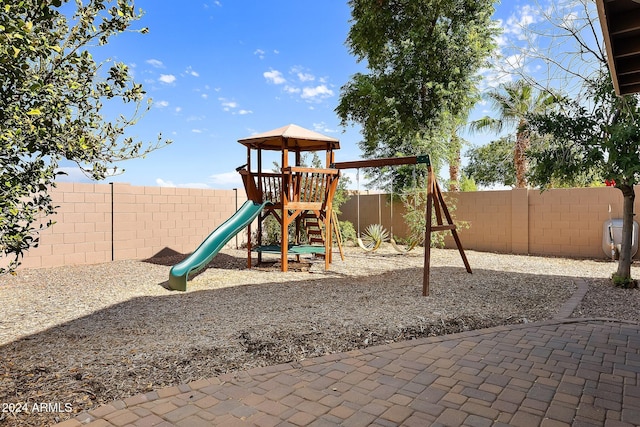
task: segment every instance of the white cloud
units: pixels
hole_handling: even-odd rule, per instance
[[[502,23],[503,31],[506,34],[516,36],[518,39],[523,40],[527,38],[525,31],[530,25],[540,21],[541,17],[540,16],[541,14],[538,8],[531,5],[524,5],[524,6],[517,8],[515,12],[507,19],[507,21]]]
[[[315,80],[315,76],[313,74],[306,72],[306,70],[301,66],[294,66],[290,69],[290,73],[296,76],[300,82],[306,82],[313,81]]]
[[[199,77],[199,73],[194,70],[192,70],[194,69],[190,66],[189,65],[185,71],[187,74],[195,77]]]
[[[577,12],[571,12],[562,17],[562,26],[565,28],[569,29],[573,29],[576,27],[576,23],[578,20],[578,16]]]
[[[159,79],[158,80],[163,83],[170,84],[175,82],[176,78],[174,75],[168,74],[161,74]]]
[[[202,96],[201,97],[204,99],[208,99],[208,97],[209,95],[205,93],[200,95]]]
[[[222,108],[223,106],[224,111],[229,111],[230,109],[234,109],[238,107],[238,106],[237,102],[233,101],[230,101],[225,98],[219,98],[217,99],[221,102]]]
[[[503,47],[507,45],[507,38],[502,34],[499,35],[494,38],[498,47],[499,48]]]
[[[155,180],[157,185],[161,187],[176,187],[176,185],[171,181],[166,181],[160,178],[158,178]]]
[[[524,66],[526,57],[522,54],[516,54],[508,56],[504,60],[504,61],[510,68],[515,69],[519,69],[523,67]]]
[[[269,82],[277,85],[282,84],[286,82],[286,79],[283,77],[281,72],[276,70],[272,70],[270,71],[264,72],[263,75]]]
[[[182,111],[182,107],[176,107],[175,110],[176,113],[180,113]]]
[[[161,187],[180,188],[187,188],[206,189],[211,188],[207,184],[203,183],[192,183],[176,184],[171,181],[166,181],[161,178],[156,178],[156,184]]]
[[[222,108],[223,106],[223,111],[230,112],[234,114],[244,115],[253,113],[253,111],[245,109],[241,109],[236,112],[235,109],[239,108],[239,104],[235,101],[229,100],[223,97],[218,98],[218,99],[221,103]]]
[[[252,53],[257,56],[261,59],[264,59],[265,55],[265,51],[264,51],[261,49],[257,49]]]
[[[315,80],[315,76],[313,75],[308,73],[298,72],[297,75],[300,81],[302,82],[306,82]]]
[[[497,68],[490,69],[485,69],[480,71],[479,73],[482,77],[482,81],[480,85],[480,90],[483,91],[489,89],[497,88],[501,84],[509,82],[513,80],[513,75],[510,73],[502,71]]]
[[[301,91],[301,89],[291,86],[287,85],[284,87],[284,91],[291,94],[300,93]]]
[[[158,107],[159,108],[164,108],[169,106],[169,102],[164,100],[162,100],[160,101],[154,102],[154,106]]]
[[[337,130],[328,128],[326,124],[327,123],[321,122],[319,123],[313,123],[313,127],[316,132],[325,133],[334,133],[338,132]]]
[[[234,171],[230,172],[215,174],[210,176],[211,183],[214,188],[242,188],[243,185],[240,174]]]
[[[320,99],[330,97],[335,93],[325,85],[320,85],[315,87],[307,87],[303,88],[301,97],[304,99]]]
[[[146,63],[151,65],[156,68],[164,68],[164,65],[162,61],[155,59],[150,59],[146,61]]]
[[[203,131],[200,129],[192,129],[193,134],[194,133],[201,134]]]

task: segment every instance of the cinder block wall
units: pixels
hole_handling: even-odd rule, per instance
[[[186,254],[191,252],[219,225],[231,216],[247,200],[243,190],[214,190],[132,186],[120,183],[101,184],[60,183],[50,192],[59,213],[51,218],[57,223],[40,234],[40,246],[29,251],[22,262],[22,268],[101,263],[113,260],[149,258],[166,249]],[[455,206],[454,217],[470,226],[459,231],[463,246],[467,249],[493,252],[595,258],[607,258],[602,249],[602,224],[609,219],[608,206],[611,205],[613,219],[622,217],[622,193],[614,187],[555,189],[542,192],[525,189],[455,193],[445,193],[449,206]],[[381,223],[391,231],[391,208],[387,194],[361,194],[359,216],[361,233],[371,224]],[[393,234],[401,238],[409,235],[402,204],[397,200],[393,206]],[[353,195],[341,208],[341,220],[350,220],[357,229],[358,217],[357,195]],[[246,244],[246,235],[243,231],[238,237],[238,245]],[[446,238],[447,247],[455,247],[453,239]],[[640,211],[640,201],[636,201],[635,211]],[[236,239],[232,239],[228,245],[235,246]]]
[[[602,235],[603,223],[609,219],[608,206],[612,209],[611,218],[621,218],[623,197],[620,191],[611,187],[556,189],[544,191],[523,189],[454,193],[444,193],[449,200],[448,205],[455,206],[454,218],[467,223],[470,227],[460,229],[459,234],[464,248],[491,252],[560,256],[584,258],[608,258],[602,249]],[[378,223],[378,195],[360,195],[360,223],[362,232],[369,223]],[[341,219],[357,223],[357,199],[355,195],[341,207],[342,212]],[[393,233],[404,237],[406,230],[401,213],[403,209],[395,204],[394,209]],[[390,222],[386,195],[381,195],[382,223],[389,230]],[[451,237],[445,239],[446,247],[456,247]],[[635,212],[639,212],[640,200],[636,199]],[[639,195],[640,186],[636,186],[635,191]],[[640,260],[640,251],[635,257]]]
[[[404,220],[405,209],[402,203],[396,199],[393,205],[393,211],[392,213],[389,194],[376,194],[362,193],[359,199],[359,210],[358,207],[358,198],[357,194],[352,194],[350,199],[342,205],[340,207],[341,214],[339,220],[347,220],[352,223],[357,234],[358,230],[358,210],[359,212],[359,222],[361,235],[369,225],[380,223],[384,225],[387,231],[391,232],[391,225],[393,225],[393,234],[398,237],[403,238],[409,236],[409,228]],[[393,223],[390,219],[393,214]]]
[[[23,259],[22,268],[96,263],[126,259],[147,259],[166,249],[182,253],[190,253],[219,225],[234,214],[237,203],[240,207],[246,200],[244,190],[219,190],[132,186],[124,183],[100,184],[60,183],[51,192],[54,205],[58,206],[57,214],[51,217],[56,223],[41,233],[39,247],[30,250]],[[240,246],[246,242],[246,233],[241,233],[238,238]],[[235,238],[228,243],[235,246]]]

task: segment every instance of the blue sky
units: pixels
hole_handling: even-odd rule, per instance
[[[149,34],[126,33],[111,39],[108,45],[94,50],[95,58],[110,58],[125,62],[153,100],[153,107],[135,126],[129,129],[128,135],[147,141],[154,141],[158,133],[174,141],[169,146],[153,152],[143,159],[123,162],[124,173],[108,180],[136,185],[228,189],[242,186],[235,168],[245,162],[246,149],[237,143],[238,139],[293,123],[341,139],[341,149],[335,154],[338,161],[359,159],[362,155],[357,145],[360,136],[358,127],[341,128],[334,110],[339,100],[340,89],[355,72],[367,70],[349,54],[344,42],[350,27],[350,10],[345,0],[314,2],[295,0],[258,1],[252,0],[188,0],[181,2],[138,0],[135,6],[144,10],[144,16],[134,26],[150,28]],[[505,1],[498,5],[494,17],[505,30],[498,41],[501,48],[525,42],[522,29],[541,20],[532,1]],[[514,77],[494,70],[483,70],[483,89]],[[72,164],[65,164],[66,181],[87,181]],[[492,135],[476,135],[471,138],[471,144],[481,144],[493,139]],[[472,118],[491,113],[482,102],[474,111]],[[505,52],[502,63],[517,62],[517,55]],[[271,158],[264,162],[269,168]]]

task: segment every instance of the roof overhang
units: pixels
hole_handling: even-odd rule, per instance
[[[338,139],[326,136],[314,131],[309,130],[293,124],[286,126],[238,140],[239,143],[251,149],[258,149],[279,151],[285,149],[295,151],[320,151],[324,150],[329,151],[336,150],[340,148]]]
[[[640,92],[640,0],[596,0],[599,18],[604,38],[609,68],[611,73],[615,90],[618,95],[626,95]]]

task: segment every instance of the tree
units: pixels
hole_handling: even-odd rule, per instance
[[[363,139],[359,144],[366,158],[391,157],[398,155],[431,154],[434,164],[442,163],[448,154],[446,144],[450,136],[448,125],[441,120],[445,114],[455,117],[468,109],[475,95],[479,69],[485,66],[489,55],[495,47],[494,36],[498,34],[498,28],[491,19],[494,9],[494,0],[350,0],[353,22],[346,43],[359,62],[365,60],[370,73],[356,73],[341,89],[340,101],[336,110],[344,127],[351,121],[361,125]]]
[[[113,162],[141,156],[165,143],[160,136],[155,144],[145,144],[124,137],[125,130],[136,122],[144,110],[144,92],[141,85],[132,80],[126,65],[122,63],[96,63],[89,49],[97,45],[106,45],[111,36],[124,32],[142,13],[134,11],[133,0],[117,0],[117,6],[106,0],[77,1],[75,13],[71,21],[61,10],[64,0],[0,0],[0,252],[4,258],[0,273],[11,272],[19,265],[20,257],[31,247],[37,246],[39,230],[53,223],[47,217],[56,211],[48,191],[55,186],[59,161],[66,159],[75,162],[90,176],[96,179],[104,178]],[[104,103],[118,100],[131,106],[129,114],[108,122],[101,113]],[[136,32],[145,33],[148,29],[142,28]]]
[[[449,166],[449,191],[455,192],[461,190],[461,179],[460,175],[461,159],[461,148],[469,143],[458,134],[462,128],[466,126],[468,118],[468,112],[465,112],[450,120],[450,134],[448,142],[447,155],[446,159]]]
[[[531,155],[540,164],[531,179],[547,188],[554,181],[574,179],[582,174],[583,179],[613,178],[623,195],[623,236],[618,267],[613,279],[624,285],[634,285],[630,273],[633,224],[633,183],[638,183],[638,175],[635,169],[638,162],[637,132],[638,120],[637,96],[615,97],[607,67],[607,54],[598,21],[596,3],[591,0],[560,0],[538,7],[535,13],[528,15],[537,17],[531,26],[529,19],[520,21],[526,23],[520,30],[518,39],[531,41],[527,46],[512,46],[504,51],[508,58],[518,58],[518,61],[506,60],[503,64],[515,65],[510,71],[517,73],[531,84],[545,90],[552,86],[561,87],[570,94],[574,101],[563,101],[566,109],[549,114],[546,119],[539,118],[535,127],[540,131],[548,131],[556,140],[546,149]],[[546,79],[534,78],[526,72],[540,67]]]
[[[533,87],[543,91],[556,88],[573,95],[581,90],[583,83],[597,75],[602,64],[606,62],[606,50],[599,23],[596,2],[592,0],[557,0],[549,1],[533,0],[514,8],[522,14],[512,16],[509,20],[509,36],[503,38],[500,53],[493,58],[491,71],[495,73],[494,78],[500,79],[511,76],[524,80]]]
[[[516,180],[513,153],[514,141],[508,137],[502,137],[487,144],[469,149],[466,154],[468,158],[468,164],[464,169],[464,173],[475,180],[476,183],[485,186],[499,185],[510,186],[515,186]]]
[[[513,150],[514,146],[513,135],[500,138],[482,146],[474,147],[467,151],[468,163],[464,169],[464,173],[481,185],[486,186],[500,185],[514,187],[516,183],[516,173],[513,158]],[[577,174],[569,179],[565,177],[561,179],[556,177],[552,178],[547,186],[551,188],[574,187],[584,187],[603,182],[599,174],[590,173],[588,174]],[[527,176],[528,181],[531,175],[536,173],[537,163],[535,159],[535,153],[547,149],[550,139],[534,134],[530,141],[531,145],[526,154],[529,165]],[[529,184],[536,184],[538,181],[530,181]]]
[[[499,118],[493,118],[486,116],[471,123],[472,131],[487,129],[500,133],[506,128],[510,127],[515,128],[515,142],[513,146],[513,160],[516,178],[515,183],[516,188],[526,188],[528,164],[526,153],[531,144],[531,129],[527,117],[532,114],[540,113],[554,106],[558,101],[558,96],[553,93],[540,91],[535,91],[531,85],[523,80],[519,80],[514,82],[503,84],[496,90],[488,92],[487,96],[498,114]]]
[[[635,287],[636,283],[631,279],[631,253],[635,198],[634,185],[640,181],[640,98],[636,95],[616,96],[609,73],[603,68],[601,74],[588,85],[592,107],[588,108],[576,101],[566,102],[565,109],[533,117],[530,123],[540,132],[552,135],[553,139],[547,148],[534,154],[537,164],[533,180],[546,187],[555,179],[571,179],[580,175],[600,175],[607,179],[616,181],[615,187],[621,191],[623,196],[623,223],[621,249],[617,271],[613,277],[615,283],[624,286]]]

